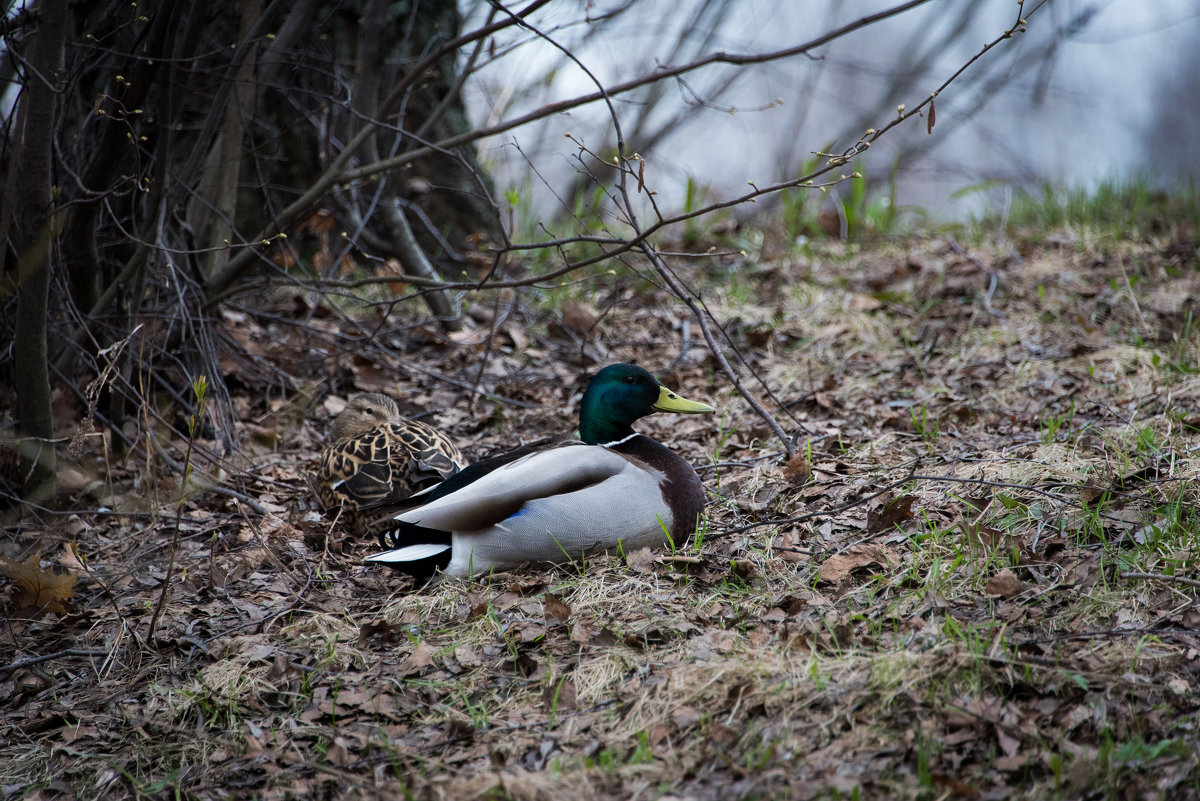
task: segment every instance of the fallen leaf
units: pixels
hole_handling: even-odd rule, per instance
[[[401,624],[393,624],[383,619],[373,621],[369,621],[361,625],[356,645],[361,648],[368,645],[371,639],[378,638],[381,645],[386,645],[396,639],[395,634],[403,632],[406,627]]]
[[[247,639],[237,644],[237,653],[245,663],[273,663],[277,649],[272,643]]]
[[[652,552],[648,547],[644,547],[627,555],[626,562],[630,569],[637,573],[647,574],[653,571],[653,566],[656,560]]]
[[[346,741],[339,737],[326,750],[325,757],[331,764],[339,766],[347,766],[352,760],[351,754],[346,746]]]
[[[587,644],[594,647],[607,647],[615,645],[621,641],[619,637],[607,627],[602,627],[597,633],[591,637]]]
[[[986,586],[986,592],[990,595],[996,595],[1006,598],[1010,598],[1022,592],[1025,585],[1012,571],[1005,569],[988,579]]]
[[[774,550],[777,556],[786,562],[797,563],[805,561],[809,558],[807,554],[799,552],[801,549],[796,548],[797,537],[794,531],[789,531],[780,537],[774,546]]]
[[[840,581],[848,576],[855,570],[873,565],[888,566],[893,561],[885,548],[875,545],[862,545],[852,547],[848,552],[831,556],[822,564],[819,570],[820,576],[823,580],[834,582]]]
[[[543,689],[543,701],[548,708],[559,712],[574,709],[576,705],[576,690],[573,681],[569,678],[561,678],[557,682],[546,685]]]
[[[468,615],[469,619],[481,617],[487,613],[490,604],[488,598],[482,593],[467,592],[467,600],[470,605],[470,609]]]
[[[931,775],[932,783],[936,786],[947,789],[955,795],[961,797],[974,797],[979,795],[979,790],[973,786],[951,775],[942,773],[934,773]]]
[[[563,602],[560,596],[547,593],[544,597],[544,616],[546,624],[551,626],[567,622],[571,615],[571,610],[570,606]]]
[[[997,726],[996,731],[998,741],[1001,748],[1007,757],[1015,757],[1020,749],[1020,740],[1008,733],[1003,727]]]
[[[473,667],[482,664],[482,659],[479,653],[474,649],[467,645],[461,645],[454,649],[454,657],[459,663],[465,667]]]
[[[64,545],[63,549],[58,558],[58,564],[70,572],[76,575],[86,575],[87,569],[70,543]]]
[[[916,497],[912,495],[905,495],[897,498],[886,500],[878,512],[868,511],[867,516],[867,533],[875,533],[890,530],[902,522],[914,518],[911,508]]]
[[[677,729],[687,729],[698,723],[701,717],[701,711],[692,706],[684,705],[676,708],[672,713],[672,719]]]
[[[797,454],[788,460],[783,469],[783,477],[788,481],[796,484],[801,485],[807,482],[811,475],[811,468],[807,460],[803,454]]]
[[[25,562],[16,562],[0,555],[0,573],[13,581],[15,586],[14,601],[18,609],[43,611],[64,614],[68,612],[67,602],[72,598],[76,576],[66,572],[42,568],[40,554],[34,553]]]
[[[1003,530],[983,523],[975,524],[963,522],[961,528],[969,544],[976,544],[987,550],[1010,549],[1013,545],[1013,538]]]
[[[787,616],[785,612],[778,607],[772,607],[761,618],[764,622],[773,623],[782,622]]]
[[[418,642],[414,648],[412,653],[407,656],[399,666],[399,674],[403,676],[412,674],[420,671],[432,665],[433,662],[431,654],[427,646],[422,642]]]
[[[1025,756],[1016,755],[1012,756],[1002,756],[997,758],[993,764],[996,769],[1003,772],[1020,772],[1026,769],[1027,760]]]

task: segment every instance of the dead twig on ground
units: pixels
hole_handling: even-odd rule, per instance
[[[1120,574],[1121,579],[1141,580],[1164,581],[1162,582],[1181,584],[1193,587],[1200,587],[1200,580],[1174,575],[1155,573],[1124,572]]]
[[[106,659],[112,655],[108,650],[92,649],[68,648],[55,652],[18,660],[7,665],[0,666],[0,675],[9,673],[36,665],[69,657],[93,659]]]

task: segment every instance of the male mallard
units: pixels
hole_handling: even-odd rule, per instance
[[[685,399],[661,385],[649,372],[632,364],[616,364],[603,368],[593,378],[580,401],[580,439],[527,448],[472,465],[421,496],[422,503],[389,519],[385,541],[392,549],[367,558],[408,572],[422,574],[437,568],[450,575],[460,576],[514,568],[528,561],[565,562],[591,551],[622,547],[629,550],[672,541],[679,544],[693,534],[705,503],[704,487],[695,471],[685,460],[655,440],[632,431],[632,422],[653,412],[713,413],[712,406]]]
[[[323,451],[317,476],[317,494],[325,510],[331,514],[341,508],[341,519],[351,530],[359,531],[359,508],[399,501],[456,473],[468,464],[460,450],[441,432],[424,423],[402,417],[394,400],[386,395],[369,393],[355,396],[337,417],[331,428],[329,444]]]

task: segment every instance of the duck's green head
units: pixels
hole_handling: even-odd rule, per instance
[[[688,400],[663,386],[647,370],[631,364],[614,364],[601,369],[590,382],[581,401],[579,430],[581,439],[590,444],[613,442],[633,434],[632,422],[657,411],[668,411],[680,413],[713,413],[715,409],[709,405]]]

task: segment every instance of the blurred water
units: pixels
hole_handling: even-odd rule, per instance
[[[857,164],[871,179],[884,183],[895,165],[899,204],[918,204],[940,218],[959,217],[985,203],[1002,203],[1008,192],[1000,187],[952,200],[953,192],[988,181],[1033,189],[1045,181],[1088,186],[1102,180],[1139,174],[1164,183],[1194,178],[1200,170],[1200,12],[1197,0],[1051,0],[1031,16],[1029,29],[986,54],[938,98],[936,127],[927,135],[924,119],[915,119],[889,133]],[[792,177],[813,151],[848,147],[865,127],[880,128],[894,117],[897,104],[915,105],[1014,21],[1019,6],[1011,0],[941,0],[856,32],[804,55],[762,65],[705,67],[666,84],[647,122],[677,119],[663,138],[646,142],[637,131],[650,90],[638,90],[613,98],[631,149],[647,157],[647,177],[666,209],[682,205],[689,176],[706,188],[708,200],[737,196],[751,179],[761,186]],[[655,65],[680,64],[710,52],[760,53],[790,47],[895,4],[886,2],[641,0],[622,16],[606,23],[579,22],[587,12],[594,18],[625,3],[559,1],[533,17],[533,26],[567,48],[606,86],[651,71]],[[501,190],[515,186],[540,215],[559,207],[580,171],[568,133],[596,148],[614,141],[608,111],[598,103],[487,140],[480,149]],[[526,31],[497,40],[499,54],[518,39],[522,46],[484,66],[470,86],[468,101],[477,123],[507,119],[546,104],[596,90],[592,79],[545,41]],[[673,52],[685,30],[694,38]]]

